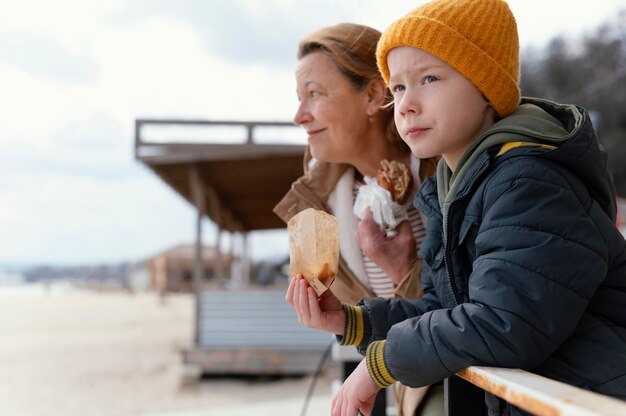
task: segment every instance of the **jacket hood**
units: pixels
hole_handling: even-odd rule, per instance
[[[461,185],[467,178],[473,162],[479,154],[495,146],[500,149],[504,143],[520,142],[523,150],[502,154],[496,157],[504,158],[530,154],[534,144],[543,145],[552,149],[539,152],[534,151],[532,155],[550,160],[565,166],[583,181],[594,199],[598,201],[605,212],[615,221],[616,206],[613,181],[608,164],[606,152],[599,143],[587,111],[575,105],[559,104],[550,101],[534,98],[523,98],[519,107],[512,115],[497,122],[474,141],[462,157],[453,175],[443,159],[440,162],[437,171],[437,183],[440,204],[444,213]]]

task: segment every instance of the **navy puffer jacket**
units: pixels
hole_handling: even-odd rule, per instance
[[[494,146],[476,156],[463,179],[449,208],[445,243],[436,183],[432,180],[423,184],[415,205],[428,217],[428,233],[421,246],[424,297],[415,301],[370,299],[361,302],[372,327],[372,335],[361,347],[375,340],[386,339],[384,352],[385,364],[394,378],[409,386],[425,386],[439,381],[468,366],[479,365],[524,369],[586,389],[626,400],[626,245],[615,225],[615,198],[605,153],[601,150],[586,112],[578,107],[535,101],[536,105],[559,120],[571,137],[554,150],[526,146],[518,147],[498,156],[501,146]],[[511,406],[488,396],[490,415],[526,414]]]

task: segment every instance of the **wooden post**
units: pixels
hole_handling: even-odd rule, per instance
[[[224,278],[222,260],[222,246],[221,248],[222,242],[222,229],[218,223],[217,228],[215,247],[214,276],[216,283],[220,286],[222,286],[224,282]]]
[[[238,264],[234,261],[236,249],[236,244],[237,232],[229,232],[229,238],[228,257],[227,268],[225,268],[227,271],[229,279],[229,285],[240,286],[240,276],[235,272],[238,268]]]
[[[248,242],[249,244],[248,236],[248,232],[244,231],[241,235],[242,235],[242,245],[241,258],[240,256],[241,262],[241,271],[242,281],[244,286],[249,286],[251,278],[250,273],[250,266],[249,251]]]
[[[243,240],[241,232],[234,232],[230,234],[231,236],[231,245],[230,249],[231,261],[231,265],[230,269],[232,286],[239,287],[243,286],[244,282],[242,274],[243,269],[242,264],[242,249],[243,251],[242,242]]]
[[[201,297],[203,288],[204,274],[204,269],[202,243],[202,220],[205,210],[205,197],[197,165],[191,163],[190,168],[190,188],[197,214],[196,216],[195,245],[195,254],[193,274],[193,284],[195,295],[195,332],[194,339],[197,346],[200,342]]]

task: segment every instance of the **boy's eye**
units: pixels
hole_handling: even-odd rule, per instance
[[[401,84],[395,84],[397,85],[393,85],[391,88],[392,93],[394,93],[394,94],[405,90],[405,86]]]
[[[432,83],[437,81],[439,79],[435,76],[429,75],[423,79],[423,84],[427,84]]]

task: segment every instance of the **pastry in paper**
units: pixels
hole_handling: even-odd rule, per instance
[[[410,204],[407,200],[413,185],[410,167],[403,163],[395,161],[382,160],[376,177],[364,176],[365,184],[360,187],[354,205],[353,212],[359,219],[363,219],[364,208],[370,208],[375,222],[379,225],[380,230],[390,237],[396,235],[395,229],[399,223],[409,218],[407,211]]]
[[[299,213],[290,219],[288,223],[288,228],[290,251],[290,272],[292,277],[298,274],[302,274],[309,284],[315,291],[318,296],[328,289],[337,272],[339,257],[339,248],[338,227],[335,217],[323,211],[310,208]]]
[[[393,201],[401,205],[405,203],[410,192],[413,182],[412,175],[409,166],[403,163],[392,160],[391,162],[385,159],[380,162],[380,166],[376,176],[377,181],[379,185],[390,192]]]

